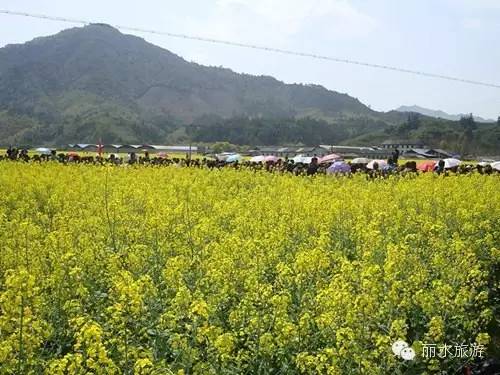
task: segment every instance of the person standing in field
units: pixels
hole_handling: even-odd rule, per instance
[[[396,148],[392,153],[392,158],[394,165],[398,166],[398,161],[400,154],[399,150]]]
[[[135,164],[137,161],[137,157],[135,153],[136,152],[130,152],[129,157],[129,164]]]
[[[437,162],[436,170],[437,174],[440,174],[444,172],[445,168],[445,164],[444,160],[439,160],[438,164]]]
[[[316,156],[314,156],[311,161],[307,169],[307,174],[308,176],[316,174],[318,170],[318,160]]]
[[[375,163],[374,161],[372,169],[368,171],[368,178],[370,179],[374,179],[380,176],[381,175],[379,169],[379,165],[376,161]]]

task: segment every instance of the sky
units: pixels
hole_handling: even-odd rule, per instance
[[[0,9],[50,15],[192,35],[267,46],[398,67],[486,82],[500,85],[500,0],[230,0],[143,0],[139,1],[95,0],[78,1],[48,0],[0,0]],[[417,105],[450,113],[472,113],[483,117],[496,119],[500,114],[500,89],[473,85],[296,56],[292,56],[143,33],[126,31],[173,52],[188,60],[205,65],[221,66],[243,73],[272,76],[287,83],[319,84],[331,90],[351,95],[376,110],[387,111],[403,105]],[[9,44],[26,42],[36,37],[54,34],[73,25],[66,23],[0,14],[0,47]]]

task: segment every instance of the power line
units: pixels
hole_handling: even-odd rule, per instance
[[[367,67],[387,70],[433,78],[495,88],[500,88],[499,84],[490,83],[439,74],[409,69],[348,59],[328,56],[298,51],[277,48],[265,46],[238,42],[211,38],[193,35],[148,29],[119,25],[110,25],[121,30],[160,35],[176,38],[199,41],[236,47],[246,48],[289,55],[311,58]],[[4,14],[14,16],[20,16],[62,22],[87,25],[94,23],[89,21],[79,19],[75,19],[16,11],[4,10],[0,10],[0,14]]]

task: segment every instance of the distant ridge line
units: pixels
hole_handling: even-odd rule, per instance
[[[184,39],[231,46],[258,50],[296,56],[312,58],[322,60],[386,70],[432,78],[465,83],[480,86],[500,89],[500,84],[491,83],[444,75],[392,66],[334,57],[298,51],[283,49],[266,46],[251,44],[192,35],[177,33],[119,25],[109,25],[121,30],[160,35]],[[20,16],[40,19],[86,25],[103,23],[93,22],[84,20],[38,14],[0,9],[0,14],[15,16]]]

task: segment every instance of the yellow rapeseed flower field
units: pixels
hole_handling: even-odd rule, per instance
[[[243,170],[213,170],[148,166],[126,167],[6,163],[0,165],[0,374],[420,374],[459,369],[467,358],[424,358],[420,353],[423,344],[480,344],[492,350],[492,321],[498,310],[498,272],[500,264],[500,182],[498,177],[480,175],[399,177],[370,181],[364,176],[331,178],[327,176],[301,177]],[[398,339],[407,341],[417,353],[414,361],[406,361],[393,355],[391,344]]]

